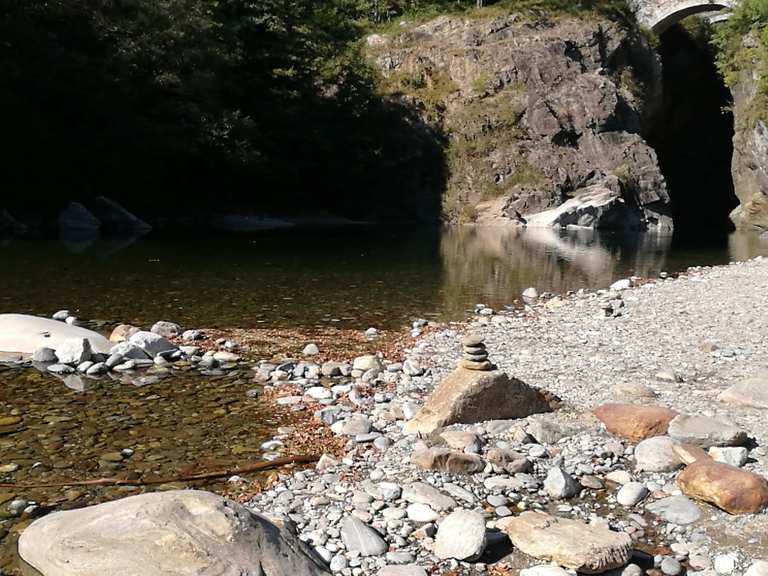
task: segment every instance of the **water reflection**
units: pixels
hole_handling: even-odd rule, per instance
[[[388,227],[306,233],[278,233],[247,238],[213,237],[193,238],[163,237],[101,238],[91,245],[19,240],[0,248],[0,312],[47,314],[67,306],[82,317],[150,324],[163,317],[190,326],[338,326],[362,329],[372,325],[382,328],[402,327],[415,317],[461,319],[478,301],[497,308],[510,303],[529,285],[545,292],[609,286],[615,279],[632,274],[651,276],[663,270],[673,273],[693,265],[719,264],[768,253],[768,243],[753,234],[711,235],[705,231],[687,239],[643,235],[623,236],[585,231],[524,230],[513,228],[478,228],[426,229]]]
[[[634,275],[653,277],[663,271],[678,272],[690,266],[724,264],[732,260],[741,260],[768,253],[768,243],[753,234],[735,233],[727,237],[713,237],[706,243],[649,234],[610,234],[589,230],[560,230],[478,227],[466,227],[448,230],[442,235],[441,252],[444,269],[444,291],[445,307],[455,313],[466,308],[468,296],[473,295],[476,301],[497,307],[509,304],[528,286],[534,286],[540,291],[564,292],[581,288],[605,288],[618,278]]]

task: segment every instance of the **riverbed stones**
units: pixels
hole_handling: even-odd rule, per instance
[[[150,358],[145,350],[134,343],[127,341],[116,344],[110,349],[108,359],[106,362],[110,368],[117,364],[124,359],[140,359],[142,360]]]
[[[33,522],[21,535],[18,545],[19,555],[44,576],[102,576],[106,574],[141,574],[147,576],[163,576],[169,574],[250,574],[255,569],[266,576],[323,575],[327,573],[320,560],[313,556],[292,532],[279,528],[263,517],[249,511],[239,504],[211,493],[191,490],[178,490],[138,495],[86,508],[54,513]]]
[[[51,319],[19,314],[0,314],[0,352],[12,352],[31,355],[36,349],[44,347],[56,350],[64,341],[72,339],[88,339],[92,352],[99,353],[107,353],[112,345],[106,338],[97,332]]]
[[[679,443],[674,439],[667,436],[659,436],[645,439],[637,445],[634,452],[636,469],[649,472],[670,472],[682,467],[682,463],[672,448]]]
[[[650,512],[667,522],[680,525],[687,525],[696,522],[701,516],[702,512],[698,505],[688,497],[680,495],[676,495],[663,498],[646,505],[645,508]]]
[[[438,558],[471,561],[479,557],[485,549],[486,543],[486,531],[485,520],[482,515],[476,512],[467,510],[457,510],[448,515],[439,525],[435,541],[434,553]]]
[[[768,373],[742,380],[719,394],[718,400],[729,404],[754,408],[768,410]]]
[[[612,531],[603,525],[589,525],[574,519],[562,518],[539,512],[523,512],[519,517],[501,519],[496,525],[508,535],[514,546],[529,555],[540,560],[551,561],[581,573],[594,574],[621,567],[628,563],[631,555],[631,539],[629,535]]]
[[[659,406],[646,406],[630,404],[608,403],[597,407],[593,410],[593,414],[603,423],[609,432],[632,441],[637,442],[656,436],[662,436],[666,434],[670,422],[679,414],[675,411]]]
[[[405,434],[430,433],[439,428],[458,423],[474,423],[494,419],[508,419],[523,418],[532,414],[551,411],[550,405],[542,393],[519,380],[512,378],[500,371],[489,372],[458,369],[447,376],[434,390],[416,416],[405,424],[403,430]]]
[[[710,455],[700,447],[690,444],[675,444],[672,448],[673,451],[683,464],[687,465],[701,459],[709,459]]]
[[[758,513],[768,506],[768,481],[764,478],[751,472],[713,460],[700,460],[687,466],[677,477],[677,483],[685,495],[710,503],[731,514]]]
[[[669,423],[669,435],[681,442],[696,445],[706,449],[712,446],[736,446],[745,443],[747,439],[747,433],[736,426],[710,417],[694,415],[678,415]]]
[[[341,523],[341,538],[349,552],[356,553],[364,557],[371,556],[378,556],[384,554],[387,550],[388,546],[379,533],[354,515],[347,515]]]

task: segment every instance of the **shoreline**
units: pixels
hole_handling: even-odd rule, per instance
[[[680,316],[706,313],[711,305],[705,301],[690,303],[690,311],[678,302],[687,290],[701,297],[703,285],[714,284],[718,290],[729,290],[729,276],[746,277],[768,275],[768,259],[759,258],[717,267],[693,267],[674,278],[638,281],[638,285],[614,294],[607,289],[555,297],[509,314],[479,316],[437,328],[403,346],[403,357],[427,368],[423,376],[395,377],[382,384],[386,392],[372,403],[360,402],[354,407],[355,413],[368,415],[384,439],[381,449],[347,434],[347,456],[321,472],[302,470],[299,485],[309,485],[334,471],[353,479],[334,489],[345,497],[336,500],[344,513],[358,514],[385,535],[392,553],[412,554],[412,560],[444,571],[458,567],[432,557],[429,548],[433,544],[423,523],[402,520],[398,528],[410,525],[413,530],[398,543],[397,534],[369,505],[380,501],[370,494],[370,481],[424,481],[438,486],[454,482],[484,496],[482,481],[489,471],[478,474],[482,483],[442,472],[420,469],[407,461],[418,441],[401,434],[402,420],[385,413],[391,406],[407,401],[422,402],[436,384],[448,374],[458,357],[460,335],[469,331],[481,333],[498,368],[561,397],[564,406],[551,415],[533,416],[512,426],[551,439],[526,446],[545,446],[548,456],[532,459],[538,475],[551,466],[550,458],[577,459],[581,441],[598,445],[613,439],[588,412],[605,400],[628,400],[635,387],[643,393],[650,391],[654,397],[641,403],[666,405],[685,412],[731,418],[758,441],[751,451],[748,469],[764,476],[768,474],[768,462],[762,445],[768,444],[768,428],[759,422],[760,415],[715,402],[713,397],[731,383],[758,371],[756,356],[765,360],[768,346],[742,357],[741,348],[724,340],[717,330],[710,330],[713,342],[702,341],[696,352],[688,347],[685,356],[672,349],[666,355],[660,350],[639,359],[608,342],[595,333],[605,329],[613,336],[651,317],[658,319],[658,309],[679,307]],[[652,515],[641,523],[621,518],[620,527],[641,534],[637,543],[647,548],[666,550],[683,540],[686,555],[671,553],[691,569],[710,569],[718,556],[736,550],[737,565],[746,568],[768,542],[763,534],[768,523],[765,513],[755,516],[730,516],[706,504],[697,504],[703,517],[689,526],[670,524]],[[337,543],[325,550],[312,518],[329,505],[300,504],[298,511],[276,505],[280,494],[296,492],[296,474],[282,475],[268,490],[253,497],[248,506],[263,513],[295,515],[306,520],[299,532],[330,561],[343,555],[349,568],[361,567],[361,574],[374,574],[385,565],[399,561],[397,556],[361,560],[355,564]],[[637,473],[633,471],[631,442],[620,462],[612,467],[632,474],[652,488],[648,502],[679,494],[672,473]],[[481,424],[450,427],[479,434],[486,449],[499,442],[509,444],[508,430],[498,433]],[[605,481],[602,488],[582,498],[570,513],[584,505],[589,511],[592,499],[609,501],[612,517],[617,485]],[[584,347],[591,357],[566,356],[541,360],[559,346],[569,349]],[[621,370],[605,366],[623,354],[631,359]],[[588,370],[595,370],[596,383],[586,385]],[[495,521],[486,501],[485,516],[491,526]],[[324,407],[312,402],[306,404],[307,412]],[[748,533],[734,543],[734,531]],[[407,502],[396,501],[395,506],[407,511]],[[704,556],[710,557],[707,567],[698,565]],[[654,326],[649,326],[648,339],[653,339]],[[626,514],[642,511],[643,507],[626,510]],[[643,533],[655,535],[646,543]],[[547,496],[547,506],[557,503]],[[496,567],[500,575],[508,568]]]
[[[271,330],[202,330],[208,339],[195,342],[203,349],[229,347],[222,340],[238,340],[231,348],[244,358],[241,367],[253,370],[261,398],[279,427],[271,442],[275,456],[325,454],[317,466],[292,466],[250,479],[231,478],[222,486],[198,485],[234,499],[282,524],[287,517],[297,526],[299,538],[315,548],[336,574],[385,575],[385,565],[413,566],[408,575],[421,575],[414,566],[424,566],[439,574],[468,574],[483,570],[495,576],[505,576],[537,563],[517,550],[504,560],[504,535],[499,531],[500,521],[532,509],[594,522],[599,520],[632,537],[635,549],[649,551],[709,576],[720,555],[735,554],[734,576],[759,558],[768,541],[768,515],[730,516],[706,504],[696,503],[698,517],[690,524],[676,524],[645,507],[681,493],[674,483],[675,472],[639,472],[634,469],[634,444],[607,433],[590,411],[605,401],[661,405],[692,414],[702,414],[733,422],[752,437],[746,470],[768,476],[768,429],[760,411],[725,405],[714,399],[727,386],[768,366],[768,341],[759,334],[760,322],[768,317],[768,306],[760,302],[758,289],[768,281],[768,258],[757,258],[724,266],[691,268],[673,278],[620,280],[609,289],[554,295],[499,314],[479,307],[468,320],[423,326],[416,331],[384,331],[374,336],[353,330]],[[556,411],[515,420],[452,425],[446,430],[472,440],[460,451],[484,462],[484,469],[467,474],[421,468],[410,461],[416,451],[445,449],[446,441],[439,433],[418,437],[403,435],[402,428],[459,360],[461,336],[468,333],[481,334],[498,369],[563,401]],[[434,555],[436,532],[453,508],[481,514],[489,534],[485,556],[469,561],[442,560]],[[377,530],[388,551],[367,557],[346,548],[342,522],[351,515]],[[407,487],[422,481],[453,501],[451,508],[413,511],[414,502],[403,496]],[[635,506],[623,507],[615,501],[622,484],[605,477],[620,473],[645,485],[649,495]],[[546,490],[546,479],[555,467],[582,484],[573,498],[554,498]],[[492,450],[512,451],[527,461],[527,472],[511,473],[492,461]],[[650,576],[670,576],[642,553],[631,560]],[[301,355],[306,344],[316,344],[318,352]],[[722,315],[743,321],[733,326],[721,320]],[[389,487],[397,496],[383,495],[378,485]],[[742,330],[755,321],[755,332]]]

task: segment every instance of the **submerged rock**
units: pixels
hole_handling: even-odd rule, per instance
[[[191,576],[295,576],[299,575],[318,576],[327,574],[321,562],[289,531],[279,528],[263,517],[249,511],[239,504],[208,492],[187,490],[142,494],[82,509],[54,513],[32,523],[21,535],[18,546],[20,556],[44,576],[103,576],[109,574],[141,574],[145,576],[166,576],[170,574],[183,574]]]

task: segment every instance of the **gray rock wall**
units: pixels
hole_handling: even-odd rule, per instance
[[[645,113],[655,105],[660,79],[658,59],[636,29],[603,19],[562,19],[549,23],[536,23],[511,15],[489,20],[442,17],[393,36],[368,38],[369,52],[384,76],[388,90],[422,110],[423,115],[445,132],[449,140],[447,155],[448,182],[443,201],[443,219],[453,222],[523,222],[532,215],[558,206],[594,185],[618,180],[625,205],[635,214],[622,227],[670,230],[669,197],[654,151],[640,135]]]

